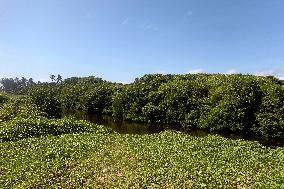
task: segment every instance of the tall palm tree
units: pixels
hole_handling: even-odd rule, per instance
[[[57,83],[61,83],[62,81],[62,76],[58,74],[56,81]]]
[[[50,74],[50,78],[52,81],[53,83],[55,80],[56,76],[52,74],[51,76]]]
[[[27,84],[27,82],[28,80],[24,77],[21,78],[21,83],[24,88]]]

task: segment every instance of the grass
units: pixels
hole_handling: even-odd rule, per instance
[[[15,99],[19,99],[25,97],[26,97],[26,95],[14,94],[10,93],[0,92],[0,95],[3,95],[9,97],[7,98]]]
[[[68,134],[56,136],[42,136],[38,138],[27,138],[20,140],[0,143],[0,188],[237,188],[241,189],[250,188],[284,188],[284,147],[273,148],[265,147],[256,142],[228,139],[215,135],[210,135],[202,137],[191,136],[180,132],[170,131],[149,135],[134,135],[111,133],[90,133]]]

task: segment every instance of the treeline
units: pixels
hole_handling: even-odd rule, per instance
[[[53,84],[58,84],[62,82],[62,76],[58,74],[57,76],[52,74],[53,75],[50,75],[51,82],[43,82],[39,81],[35,82],[33,78],[30,78],[28,79],[24,77],[21,77],[21,79],[17,77],[15,78],[4,78],[0,79],[0,91],[2,92],[16,94],[22,94],[26,93],[29,88],[37,84],[46,83]]]
[[[7,93],[20,94],[24,92],[24,90],[36,84],[32,78],[26,79],[28,78],[23,77],[20,79],[16,77],[17,78],[2,78],[0,81],[0,91]]]
[[[50,117],[59,117],[64,113],[69,112],[83,111],[87,113],[104,114],[108,114],[120,119],[125,119],[144,122],[157,122],[178,125],[187,128],[194,129],[198,128],[213,131],[246,133],[261,136],[268,138],[284,138],[284,85],[277,79],[273,77],[261,77],[249,75],[198,74],[176,75],[171,75],[151,74],[136,79],[133,83],[124,85],[110,82],[95,77],[79,78],[75,77],[66,79],[55,86],[49,83],[39,84],[34,86],[29,89],[28,94],[36,105]]]

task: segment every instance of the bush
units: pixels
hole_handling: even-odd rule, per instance
[[[142,108],[146,120],[153,122],[176,123],[181,124],[185,124],[185,118],[193,114],[193,111],[198,109],[200,101],[207,95],[207,90],[203,83],[198,83],[198,80],[184,80],[177,79],[161,85],[157,91],[153,91],[149,93],[148,98],[150,102]],[[191,123],[187,122],[188,126],[195,126],[193,119]]]
[[[128,119],[136,121],[146,121],[143,114],[142,109],[146,104],[150,102],[148,98],[149,93],[158,89],[162,84],[167,82],[173,77],[172,75],[152,74],[148,74],[140,78],[136,78],[134,82],[128,85],[124,85],[118,92],[114,94],[112,99],[113,101],[111,109],[113,117],[119,117],[124,119]]]
[[[264,94],[262,100],[262,102],[260,106],[259,111],[256,115],[256,121],[253,125],[252,131],[258,135],[264,136],[267,138],[271,137],[274,138],[284,138],[284,88],[277,83],[273,82],[273,80],[271,81],[267,81],[261,86]]]
[[[24,118],[30,118],[35,117],[42,116],[45,114],[44,113],[40,111],[38,107],[34,104],[27,98],[13,98],[15,99],[11,99],[5,103],[0,106],[0,122],[7,121],[9,121],[17,117]]]
[[[198,128],[213,131],[237,132],[243,134],[255,134],[266,137],[283,138],[284,128],[284,87],[280,81],[273,77],[260,77],[240,74],[232,75],[213,74],[179,75],[166,76],[154,74],[152,75],[146,75],[140,79],[136,79],[134,83],[126,85],[116,92],[113,96],[112,110],[113,116],[136,121],[169,123],[182,126],[188,128]]]
[[[0,104],[2,104],[8,101],[9,99],[10,98],[3,94],[0,94]]]
[[[28,90],[28,95],[31,99],[33,103],[37,105],[40,109],[41,111],[45,112],[47,117],[52,118],[60,118],[62,112],[60,107],[60,103],[57,98],[57,96],[59,93],[59,87],[55,85],[45,83],[43,84],[37,85]]]
[[[0,142],[7,141],[12,141],[32,137],[36,137],[48,135],[54,135],[67,134],[87,132],[104,133],[110,133],[111,130],[103,126],[93,124],[89,122],[80,120],[76,120],[71,118],[55,119],[50,119],[42,117],[35,118],[17,118],[11,121],[0,124]]]
[[[89,87],[89,89],[82,95],[80,99],[80,103],[82,104],[83,110],[89,113],[102,114],[109,114],[111,110],[110,109],[112,101],[112,96],[115,90],[116,90],[116,86],[112,84],[108,83],[101,83],[99,84],[95,84]]]
[[[203,111],[199,121],[198,128],[207,128],[213,131],[223,130],[228,131],[236,131],[249,132],[251,127],[255,121],[255,114],[258,110],[261,103],[262,93],[258,81],[252,76],[229,75],[224,77],[218,78],[213,77],[214,81],[210,80],[211,85],[209,90],[208,97],[205,101]]]
[[[110,112],[110,108],[112,101],[112,95],[116,89],[116,85],[109,82],[100,82],[91,84],[87,82],[80,82],[74,85],[73,84],[63,85],[57,98],[61,105],[62,111],[66,113],[76,111],[82,111],[88,113],[103,114],[103,113],[107,114]]]
[[[198,128],[212,131],[231,132],[237,132],[243,134],[254,134],[267,137],[279,138],[283,138],[284,128],[284,88],[283,83],[274,77],[261,77],[237,74],[233,75],[215,74],[197,74],[175,75],[149,74],[137,79],[131,84],[123,85],[107,82],[99,78],[94,77],[80,78],[72,78],[65,80],[62,84],[56,85],[45,84],[34,86],[29,93],[33,103],[39,107],[41,111],[45,112],[47,116],[52,118],[60,116],[62,112],[73,112],[82,111],[87,113],[104,114],[111,114],[116,118],[127,119],[135,121],[150,122],[156,122],[172,124],[187,128]]]

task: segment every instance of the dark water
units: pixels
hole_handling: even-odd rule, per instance
[[[117,120],[110,116],[92,115],[81,115],[81,119],[82,118],[91,122],[94,123],[106,126],[111,128],[115,131],[122,134],[149,134],[158,133],[167,129],[169,129],[169,126],[164,124],[150,124],[138,122],[122,120]]]
[[[96,115],[80,114],[75,116],[79,119],[89,120],[90,122],[106,126],[111,128],[115,131],[122,134],[149,134],[158,133],[167,130],[175,130],[187,133],[187,134],[195,136],[201,136],[199,137],[205,136],[213,133],[210,132],[198,129],[192,130],[188,130],[184,129],[180,126],[169,125],[165,124],[160,124],[156,123],[154,124],[150,124],[138,122],[122,120],[117,120],[110,116],[103,115]],[[252,141],[259,141],[262,145],[270,147],[284,147],[284,140],[277,140],[258,138],[254,136],[250,135],[246,135],[235,133],[214,133],[212,134],[218,134],[224,137],[232,139],[242,139]]]

